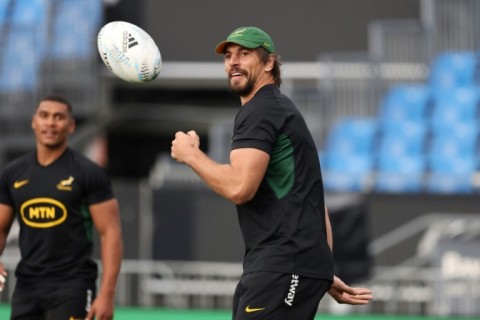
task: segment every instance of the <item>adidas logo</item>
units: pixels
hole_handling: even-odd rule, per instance
[[[123,33],[122,52],[125,53],[130,49],[134,47],[139,44],[137,40],[127,31],[124,31]]]
[[[135,39],[131,34],[129,34],[128,41],[128,48],[131,48],[137,45],[138,45],[138,43]]]

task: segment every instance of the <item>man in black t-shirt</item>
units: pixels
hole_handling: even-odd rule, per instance
[[[14,218],[18,220],[20,227],[19,243],[21,258],[15,273],[17,280],[12,300],[12,310],[11,319],[98,319],[113,319],[115,287],[122,257],[122,246],[120,220],[118,204],[113,194],[110,181],[102,168],[79,153],[67,147],[67,138],[75,129],[70,103],[61,97],[51,96],[41,100],[32,118],[32,127],[36,137],[36,149],[6,165],[0,176],[0,254],[4,249],[7,236]],[[93,244],[93,225],[100,234],[103,274],[99,292],[96,294],[97,264],[92,260]],[[0,275],[7,277],[6,273],[0,262]]]
[[[172,157],[178,161],[189,165],[212,190],[236,204],[239,222],[245,245],[244,271],[234,295],[233,320],[247,319],[305,320],[314,318],[320,300],[327,292],[340,303],[355,304],[366,304],[373,298],[368,288],[351,288],[334,275],[331,226],[324,201],[323,185],[317,149],[304,120],[292,101],[279,90],[281,84],[280,65],[273,42],[268,34],[256,27],[243,27],[235,30],[216,47],[216,52],[223,55],[230,90],[239,96],[242,106],[235,119],[229,164],[218,164],[201,151],[199,137],[194,131],[176,133],[171,150]]]

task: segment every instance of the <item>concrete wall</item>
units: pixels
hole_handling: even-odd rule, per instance
[[[289,61],[314,61],[321,52],[344,51],[365,51],[367,47],[367,39],[368,23],[375,19],[414,19],[419,17],[419,0],[386,1],[382,0],[301,0],[293,1],[259,0],[231,1],[214,0],[202,1],[180,0],[159,1],[155,0],[121,0],[117,6],[109,10],[108,20],[125,20],[136,23],[150,33],[159,46],[165,60],[171,61],[184,60],[192,61],[218,60],[213,48],[235,28],[247,25],[254,25],[262,28],[271,35],[282,58]]]

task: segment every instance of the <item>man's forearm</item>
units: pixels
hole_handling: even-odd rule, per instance
[[[120,232],[115,231],[110,234],[105,235],[101,238],[102,244],[102,276],[99,294],[105,294],[109,295],[113,298],[116,289],[116,285],[118,277],[120,271],[121,263],[123,255],[123,245],[121,239]]]

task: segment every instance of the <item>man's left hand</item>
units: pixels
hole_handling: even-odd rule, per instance
[[[334,280],[331,287],[328,292],[339,304],[362,305],[368,304],[373,298],[372,290],[367,288],[357,287],[351,287],[346,284],[338,277],[334,276]]]

